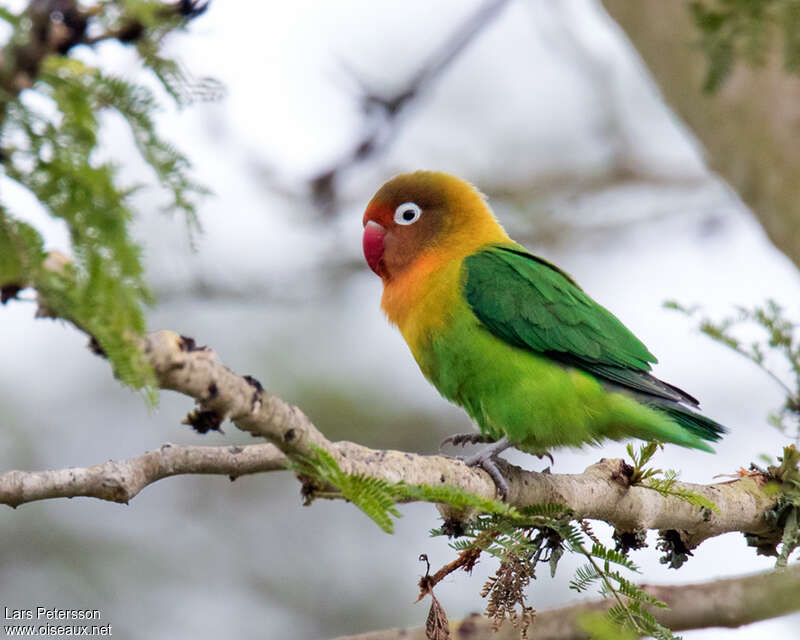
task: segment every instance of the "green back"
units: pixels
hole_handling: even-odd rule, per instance
[[[477,409],[472,397],[460,398],[474,376],[457,381],[452,397],[471,408],[485,432],[498,423],[513,442],[572,444],[601,437],[619,438],[623,435],[650,438],[710,450],[701,440],[718,440],[725,428],[692,410],[698,401],[683,391],[652,376],[648,371],[657,358],[612,314],[589,297],[566,273],[514,243],[489,245],[464,259],[461,271],[465,301],[482,326],[502,342],[521,350],[503,353],[498,348],[496,360],[479,366],[509,369],[510,380],[499,379],[499,385],[489,394],[479,394]],[[576,393],[575,379],[561,367],[546,369],[535,364],[548,361],[590,373],[608,391],[622,391],[626,393],[601,393],[607,401],[598,403],[585,388]],[[656,410],[655,414],[630,415],[610,413],[608,402],[618,402],[626,411],[638,406],[638,411]],[[471,365],[469,348],[459,353],[454,362]],[[529,358],[531,366],[519,366],[527,350],[541,357]],[[569,414],[577,405],[568,395],[577,393],[579,412]],[[567,396],[560,395],[556,387],[562,383]],[[489,415],[482,424],[480,420],[483,411]],[[556,368],[567,376],[559,377]],[[531,420],[537,427],[531,432]],[[498,377],[488,377],[497,384]],[[536,380],[527,380],[532,373]]]
[[[590,364],[630,368],[647,372],[656,359],[641,342],[612,314],[593,300],[566,274],[553,265],[515,245],[493,245],[466,258],[465,263],[466,272],[465,293],[468,303],[480,320],[494,333],[510,343],[548,354],[564,354],[568,359]]]
[[[588,296],[571,277],[550,263],[529,253],[517,244],[490,246],[464,259],[465,297],[474,314],[494,334],[511,344],[537,352],[568,365],[575,366],[605,381],[657,398],[697,405],[696,399],[681,390],[650,375],[650,363],[658,362],[645,346],[611,313]]]

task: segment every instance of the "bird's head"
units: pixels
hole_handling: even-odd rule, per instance
[[[372,270],[386,281],[401,273],[422,256],[433,250],[464,252],[465,256],[475,248],[484,244],[508,239],[480,193],[468,182],[442,172],[418,171],[396,176],[382,186],[369,202],[363,217],[363,249],[366,260]]]

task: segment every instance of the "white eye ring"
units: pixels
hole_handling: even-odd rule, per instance
[[[414,223],[420,218],[422,211],[420,207],[414,202],[407,202],[398,206],[395,211],[394,220],[397,224],[406,226]]]

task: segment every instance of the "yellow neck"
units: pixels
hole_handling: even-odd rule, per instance
[[[455,309],[457,300],[461,296],[460,269],[463,259],[474,253],[482,246],[493,243],[509,242],[510,238],[482,200],[469,203],[471,211],[460,210],[458,229],[450,230],[442,241],[420,253],[416,260],[406,269],[385,282],[381,306],[391,322],[398,326],[413,351],[422,331],[427,332],[445,321]]]

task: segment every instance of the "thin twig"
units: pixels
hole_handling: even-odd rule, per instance
[[[400,116],[405,109],[420,93],[428,88],[473,40],[499,15],[510,0],[487,0],[455,30],[417,71],[403,87],[390,96],[382,96],[366,88],[363,82],[358,82],[362,87],[361,101],[364,113],[364,132],[340,158],[311,178],[309,182],[313,200],[326,215],[332,215],[336,209],[336,182],[342,173],[385,150],[399,130]]]

